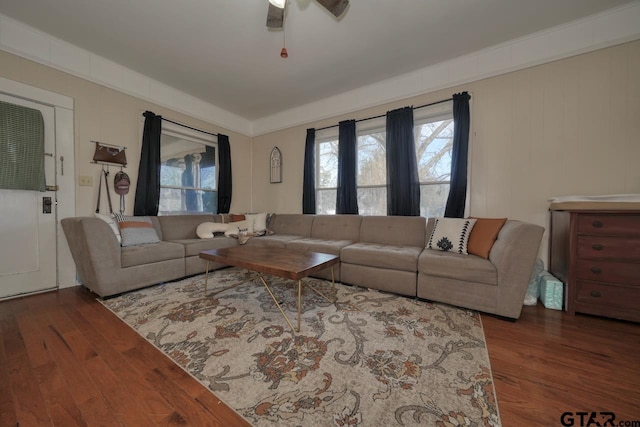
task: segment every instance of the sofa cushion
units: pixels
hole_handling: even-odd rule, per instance
[[[268,227],[276,234],[284,234],[305,237],[310,237],[312,225],[314,219],[314,215],[294,214],[278,214],[273,216]]]
[[[185,254],[185,249],[183,245],[170,242],[159,242],[150,244],[135,246],[123,247],[121,253],[121,265],[123,268],[154,263],[168,260],[184,258]]]
[[[495,267],[489,260],[473,255],[465,255],[429,249],[425,249],[419,257],[418,262],[418,271],[427,275],[441,277],[463,281],[474,282],[497,286],[497,271]]]
[[[162,230],[162,236],[163,240],[168,241],[184,239],[193,239],[197,238],[196,229],[201,223],[208,222],[217,222],[213,215],[167,215],[157,217],[160,223]]]
[[[360,229],[360,235],[358,241],[363,242],[383,244],[398,246],[414,246],[424,248],[425,244],[425,236],[426,220],[422,217],[396,216],[363,216]]]
[[[100,219],[107,223],[110,227],[114,233],[119,243],[121,244],[122,240],[120,232],[120,230],[116,221],[113,214],[107,215],[103,215],[99,213],[96,212],[94,215],[95,217]]]
[[[351,240],[330,240],[307,238],[303,238],[301,239],[293,240],[286,243],[286,249],[294,249],[304,251],[308,251],[332,254],[335,255],[340,255],[341,249],[353,243]]]
[[[182,244],[185,249],[185,256],[197,256],[201,252],[207,250],[234,247],[238,245],[238,243],[236,239],[225,237],[215,237],[211,239],[187,239],[175,240],[171,242]]]
[[[477,220],[473,219],[449,218],[436,218],[435,222],[435,226],[431,235],[428,240],[426,247],[430,249],[442,250],[448,252],[448,251],[460,254],[467,254],[467,246],[470,234]]]
[[[362,220],[362,216],[356,215],[316,215],[313,221],[310,238],[324,239],[337,241],[342,240],[348,240],[354,242],[359,241],[360,227]]]
[[[362,242],[344,247],[341,251],[341,262],[346,263],[398,270],[416,272],[418,257],[424,248],[421,247],[407,246],[384,245],[373,243],[366,243]]]

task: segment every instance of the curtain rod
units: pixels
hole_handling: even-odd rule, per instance
[[[450,101],[454,98],[448,98],[450,99],[446,99],[438,101],[437,101],[422,105],[416,107],[412,107],[413,110],[417,109],[431,106],[439,104]],[[383,114],[379,115],[355,120],[356,124],[358,122],[370,120],[378,118],[381,118],[386,116],[386,114]],[[319,131],[320,131],[340,126],[337,124],[316,129],[314,130]]]
[[[214,133],[202,130],[188,125],[184,124],[162,117],[160,118],[164,121],[166,121],[172,123],[179,126],[183,127],[200,132],[206,134],[218,137],[219,135],[218,133]]]

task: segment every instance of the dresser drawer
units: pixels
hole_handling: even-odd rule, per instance
[[[578,233],[590,234],[625,235],[635,235],[640,236],[640,215],[600,215],[595,214],[591,215],[579,215],[577,222]]]
[[[640,263],[629,263],[608,261],[588,260],[579,259],[576,263],[576,271],[578,280],[587,280],[592,281],[623,284],[633,286],[640,287]]]
[[[621,286],[609,285],[605,285],[589,282],[578,281],[576,285],[576,301],[583,303],[606,306],[634,309],[640,309],[640,288],[633,288]]]
[[[578,258],[594,258],[609,259],[632,260],[640,260],[640,238],[624,237],[589,236],[578,236],[577,253]]]

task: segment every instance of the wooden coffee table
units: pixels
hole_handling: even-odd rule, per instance
[[[205,282],[205,295],[207,291],[209,267],[209,262],[213,261],[232,266],[244,268],[255,272],[271,296],[279,310],[291,328],[296,332],[300,332],[301,314],[301,306],[302,284],[306,285],[319,295],[331,303],[335,303],[308,283],[301,280],[311,274],[331,267],[332,277],[332,284],[335,285],[333,268],[339,261],[339,257],[335,255],[313,252],[306,252],[283,248],[268,248],[248,246],[240,246],[236,247],[210,250],[201,252],[198,256],[206,261]],[[294,328],[275,297],[265,279],[263,274],[275,276],[296,281],[298,282],[298,310],[297,329]],[[244,281],[232,285],[218,291],[214,295],[255,279],[255,276]]]

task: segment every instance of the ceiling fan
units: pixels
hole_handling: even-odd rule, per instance
[[[269,0],[268,11],[266,25],[270,28],[283,28],[284,18],[284,13],[287,0]],[[341,16],[349,5],[349,0],[315,0],[336,17]]]

